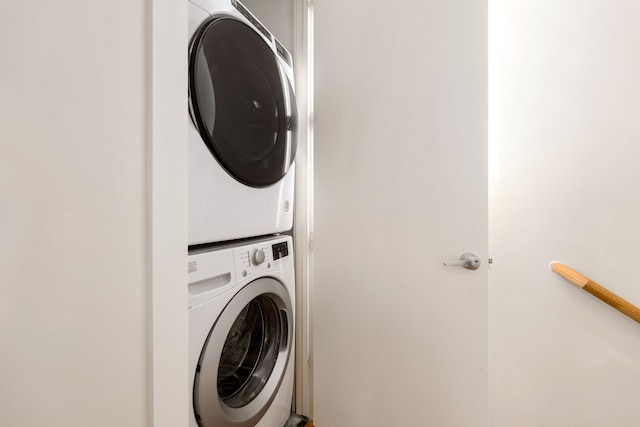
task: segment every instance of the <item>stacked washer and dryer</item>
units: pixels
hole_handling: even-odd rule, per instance
[[[293,365],[295,288],[292,238],[281,233],[292,229],[297,112],[293,87],[292,56],[248,9],[237,0],[189,0],[189,110],[191,118],[189,130],[189,284],[189,350],[191,389],[190,427],[282,427],[289,417],[293,390]]]

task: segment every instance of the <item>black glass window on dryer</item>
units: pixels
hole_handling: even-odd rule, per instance
[[[190,77],[189,92],[192,118],[205,144],[221,165],[236,179],[246,185],[254,187],[264,187],[274,184],[286,174],[294,159],[297,143],[297,112],[293,88],[275,54],[260,35],[243,22],[229,17],[218,17],[206,22],[195,35],[190,50]]]

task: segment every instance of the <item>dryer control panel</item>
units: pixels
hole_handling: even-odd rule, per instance
[[[257,274],[263,274],[271,270],[282,270],[292,268],[293,262],[290,252],[290,246],[287,240],[275,243],[271,242],[263,242],[248,246],[239,247],[234,250],[235,254],[236,273],[239,280],[252,277]]]

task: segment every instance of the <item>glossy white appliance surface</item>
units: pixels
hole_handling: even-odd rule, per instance
[[[191,0],[189,4],[190,70],[189,173],[189,234],[188,241],[190,246],[272,234],[290,230],[293,222],[293,210],[297,111],[293,91],[293,73],[291,56],[277,40],[238,0]],[[239,75],[211,64],[212,50],[234,49],[238,38],[226,32],[205,48],[198,45],[213,25],[224,20],[238,22],[251,29],[249,35],[262,49],[264,57],[252,57],[254,47],[238,55],[238,68],[245,67],[246,73],[236,82],[231,82]],[[253,136],[259,126],[270,127],[261,136],[273,135],[273,140],[254,142]],[[221,93],[234,95],[246,89],[246,93],[239,94],[233,101],[238,103],[228,108],[228,100],[219,101]],[[268,171],[271,178],[253,181],[253,170]],[[254,144],[257,148],[243,148],[232,138],[245,138],[241,142]],[[237,150],[226,154],[217,149],[219,145],[225,145],[229,151]],[[270,61],[271,74],[261,62]],[[205,96],[200,96],[195,84],[204,89]],[[244,168],[250,176],[235,173]],[[204,86],[198,74],[206,76]],[[225,125],[234,128],[221,130]],[[219,85],[214,94],[213,85]],[[229,110],[225,113],[219,113],[224,108]],[[266,126],[263,121],[272,121]]]
[[[191,405],[189,427],[282,427],[290,415],[293,389],[294,303],[295,294],[292,238],[288,235],[275,238],[260,239],[207,250],[191,251],[188,259],[189,281],[189,356],[190,399]],[[239,361],[232,373],[236,375],[243,366],[252,372],[229,392],[224,385],[225,359]],[[250,354],[276,354],[260,363],[251,359]],[[252,310],[259,314],[255,323],[249,322]],[[241,405],[236,402],[242,394],[249,396]],[[275,346],[270,352],[267,342],[270,336]],[[269,306],[273,307],[275,315],[269,314]],[[264,372],[264,366],[269,367],[262,378],[259,373]],[[259,385],[251,390],[251,381]],[[254,347],[248,341],[261,343]]]

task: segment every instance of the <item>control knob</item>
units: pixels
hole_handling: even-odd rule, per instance
[[[261,249],[255,249],[252,255],[251,259],[253,264],[257,266],[261,264],[265,261],[265,254],[263,250]]]

